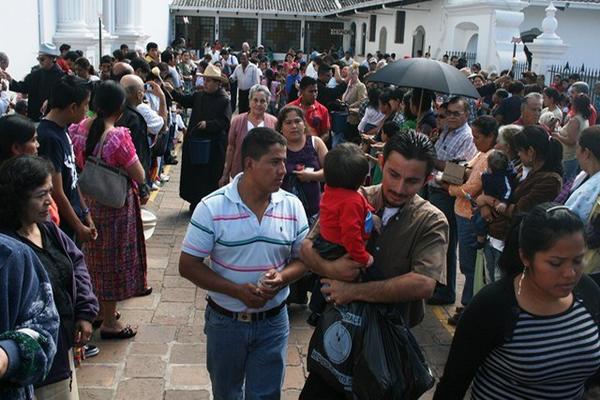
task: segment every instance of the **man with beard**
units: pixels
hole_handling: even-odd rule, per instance
[[[432,296],[437,282],[444,283],[448,232],[448,223],[443,213],[417,194],[423,187],[434,166],[436,156],[434,146],[426,136],[411,131],[405,134],[396,135],[385,145],[382,184],[359,189],[382,219],[381,233],[373,233],[366,248],[374,258],[374,264],[368,271],[370,279],[365,282],[354,282],[362,266],[347,256],[333,261],[322,259],[313,248],[312,242],[308,240],[302,244],[301,259],[310,270],[324,277],[322,291],[327,301],[336,305],[342,305],[355,301],[396,304],[400,309],[408,326],[413,327],[422,321],[424,314],[424,301]],[[315,374],[310,373],[299,399],[319,399],[323,400],[344,399],[344,394],[335,392],[324,380]]]

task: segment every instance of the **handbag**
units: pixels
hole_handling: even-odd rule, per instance
[[[162,157],[165,153],[168,146],[168,139],[170,135],[168,131],[162,130],[164,131],[159,132],[155,143],[151,148],[152,158]]]
[[[115,208],[121,208],[125,205],[128,189],[128,176],[125,171],[119,168],[110,166],[102,160],[102,154],[103,146],[107,133],[106,131],[101,138],[99,145],[99,151],[97,156],[91,156],[87,157],[86,162],[80,175],[78,180],[79,186],[82,192],[104,206]]]

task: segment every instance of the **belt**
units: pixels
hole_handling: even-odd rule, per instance
[[[259,321],[276,316],[285,306],[285,301],[279,305],[275,307],[265,311],[252,313],[244,312],[233,312],[222,307],[215,303],[211,298],[207,296],[206,299],[209,306],[215,311],[220,314],[238,321],[249,323],[252,322]]]

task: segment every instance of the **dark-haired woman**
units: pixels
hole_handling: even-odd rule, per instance
[[[527,126],[513,137],[514,152],[516,151],[523,166],[523,172],[517,176],[517,181],[510,205],[505,208],[497,208],[499,200],[484,194],[477,197],[477,204],[481,211],[482,218],[487,222],[489,234],[489,246],[486,246],[486,262],[494,264],[496,269],[503,244],[513,216],[529,211],[535,206],[542,203],[552,201],[560,192],[562,185],[562,147],[558,141],[548,136],[544,128],[534,125]],[[491,272],[491,266],[487,268]]]
[[[582,94],[574,98],[573,103],[573,109],[575,113],[564,126],[558,132],[551,135],[562,144],[563,148],[563,161],[562,161],[564,173],[563,178],[565,182],[571,181],[579,173],[579,166],[576,153],[576,147],[579,137],[584,130],[589,127],[588,119],[590,115],[590,101],[588,95]]]
[[[581,399],[584,393],[586,381],[597,374],[600,367],[600,339],[599,335],[600,289],[583,272],[583,259],[585,250],[584,225],[580,218],[565,207],[551,202],[534,207],[515,229],[507,243],[502,264],[505,274],[502,279],[483,288],[464,311],[457,328],[443,374],[433,399],[446,400],[462,399],[471,385],[471,399],[501,400],[508,399],[532,400],[553,399]]]
[[[16,114],[0,117],[0,163],[14,156],[27,155],[37,155],[39,146],[37,135],[34,123],[26,117]],[[51,221],[60,226],[60,219],[58,209],[55,201],[51,197],[51,202],[49,211]]]
[[[101,303],[102,323],[100,330],[102,339],[124,339],[132,337],[137,333],[135,329],[117,320],[116,303],[141,294],[148,294],[151,289],[146,287],[146,254],[138,192],[138,185],[144,183],[144,171],[137,155],[128,129],[123,127],[115,127],[115,122],[120,116],[125,100],[125,93],[122,87],[110,80],[98,85],[95,94],[95,108],[97,115],[94,119],[86,119],[79,124],[71,126],[69,130],[72,139],[78,165],[83,167],[87,156],[98,156],[101,150],[101,157],[108,165],[125,170],[129,177],[129,186],[125,205],[119,209],[104,206],[87,195],[86,199],[95,219],[98,235],[97,240],[85,245],[86,259],[96,294]]]
[[[471,221],[473,214],[471,201],[483,192],[482,175],[488,167],[487,159],[496,142],[498,132],[496,120],[490,116],[480,116],[471,125],[473,141],[478,151],[476,155],[469,161],[468,166],[470,173],[465,183],[461,185],[448,185],[448,193],[457,199],[454,204],[458,236],[459,256],[459,266],[466,279],[461,299],[462,307],[457,307],[456,312],[448,321],[452,325],[456,325],[462,311],[472,298],[473,294],[474,277],[478,243],[475,226]]]
[[[38,382],[35,392],[37,400],[71,400],[78,399],[77,383],[73,361],[73,346],[84,346],[90,339],[92,332],[92,321],[96,318],[98,311],[98,302],[94,294],[83,255],[72,240],[53,223],[48,221],[48,217],[52,190],[51,166],[49,162],[39,157],[26,155],[12,158],[4,162],[0,168],[0,228],[3,233],[12,236],[28,245],[38,257],[48,275],[52,288],[53,298],[60,317],[60,325],[57,344],[57,352],[50,370],[43,382]]]

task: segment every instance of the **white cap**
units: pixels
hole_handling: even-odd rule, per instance
[[[59,57],[60,55],[60,51],[53,43],[45,42],[40,44],[39,50],[39,54],[43,54],[55,57]]]

